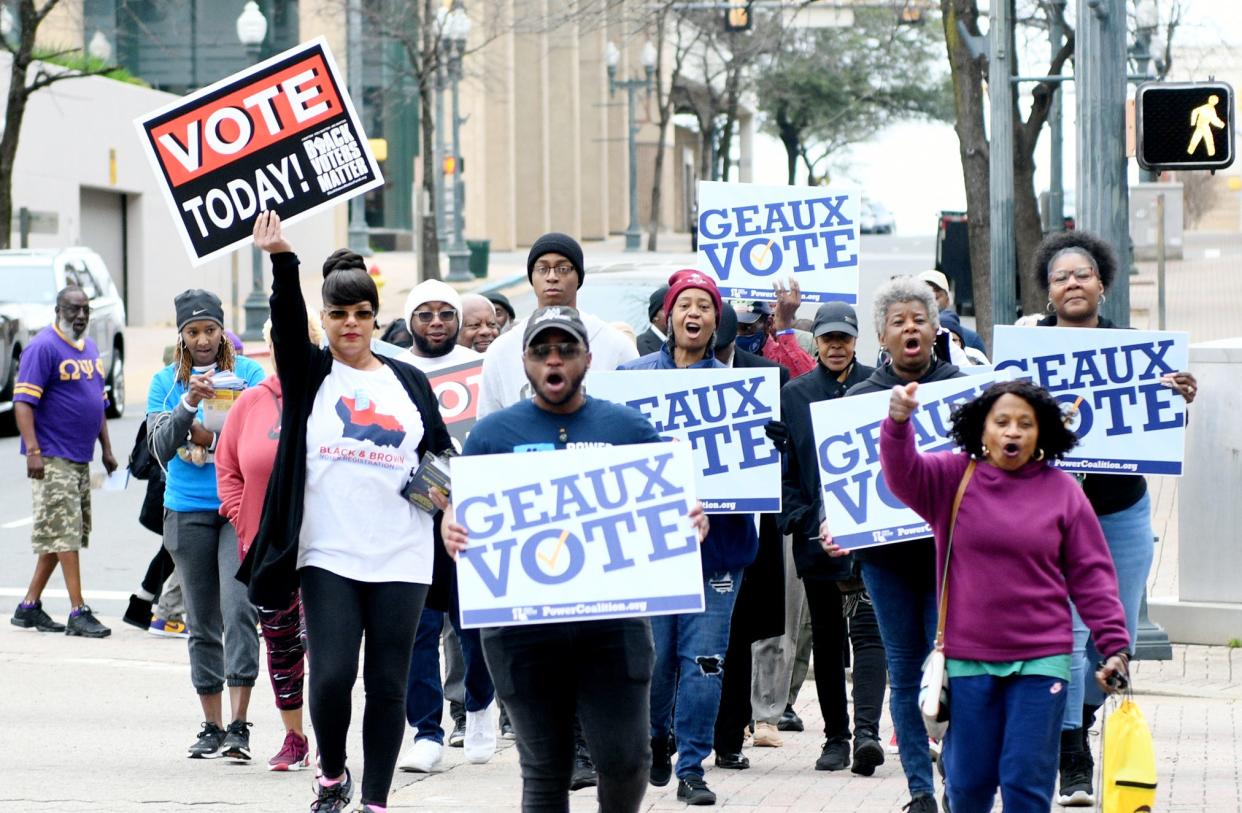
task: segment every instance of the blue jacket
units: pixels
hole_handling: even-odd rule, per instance
[[[758,551],[758,537],[753,514],[725,514],[715,513],[710,515],[710,526],[708,534],[701,547],[702,569],[706,577],[720,572],[741,570],[753,562]],[[727,366],[716,359],[711,348],[703,359],[685,368],[678,368],[673,359],[669,343],[666,341],[659,350],[619,365],[618,370],[693,369],[727,368]]]

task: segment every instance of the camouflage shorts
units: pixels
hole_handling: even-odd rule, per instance
[[[91,524],[90,480],[89,465],[55,457],[47,457],[44,461],[44,478],[31,481],[33,488],[33,517],[32,546],[35,554],[70,552],[87,547]]]

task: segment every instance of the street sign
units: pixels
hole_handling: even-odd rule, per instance
[[[1232,86],[1223,82],[1175,83],[1150,82],[1139,86],[1136,93],[1138,151],[1137,156],[1140,167],[1149,170],[1220,170],[1230,166],[1234,159],[1234,98]]]

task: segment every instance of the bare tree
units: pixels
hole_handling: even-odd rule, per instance
[[[674,113],[678,87],[688,55],[701,34],[701,30],[686,19],[685,15],[674,8],[674,3],[665,3],[656,13],[652,26],[655,42],[662,45],[656,48],[655,85],[657,140],[650,208],[647,249],[654,252],[657,248],[662,202],[662,176],[666,153],[666,135]]]

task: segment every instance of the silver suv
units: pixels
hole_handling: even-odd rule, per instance
[[[67,285],[77,285],[85,291],[90,301],[91,312],[88,333],[98,347],[102,363],[107,371],[106,385],[109,398],[108,417],[117,418],[123,415],[125,408],[124,354],[125,350],[124,329],[126,322],[124,303],[101,257],[87,248],[0,250],[0,303],[4,303],[4,311],[17,314],[23,327],[31,337],[53,323],[56,293]]]

